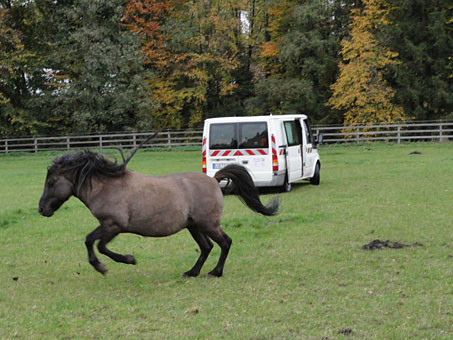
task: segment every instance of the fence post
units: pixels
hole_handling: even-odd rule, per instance
[[[167,133],[168,146],[171,150],[171,134],[169,130]]]
[[[357,126],[356,129],[356,143],[359,144],[359,126]]]
[[[442,143],[443,141],[443,126],[442,122],[440,122],[439,129],[439,142]]]
[[[66,145],[68,152],[70,149],[70,139],[68,136],[66,139]]]
[[[133,148],[135,149],[137,145],[137,140],[136,142],[137,138],[136,133],[134,133],[133,136]]]
[[[34,152],[37,153],[38,151],[38,145],[37,138],[35,138],[34,141]]]
[[[9,141],[5,140],[5,152],[7,155],[9,150],[8,149],[8,142]]]
[[[397,144],[400,144],[401,142],[400,135],[401,137],[401,127],[399,124],[397,127]]]

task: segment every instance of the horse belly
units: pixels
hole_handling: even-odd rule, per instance
[[[129,232],[144,236],[157,237],[162,237],[171,235],[178,232],[187,226],[188,222],[188,215],[187,210],[182,207],[175,209],[175,207],[167,207],[159,210],[154,209],[141,211],[137,213],[131,214],[127,230]]]

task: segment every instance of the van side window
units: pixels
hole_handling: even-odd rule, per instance
[[[241,149],[264,148],[268,148],[268,135],[267,122],[250,122],[245,123],[239,123],[239,148]]]
[[[284,124],[285,129],[288,143],[288,146],[302,145],[302,136],[300,124],[299,120],[295,120],[293,121],[285,121]]]
[[[210,128],[209,145],[210,149],[237,149],[237,140],[236,123],[220,123],[218,124],[211,124]]]
[[[305,119],[303,120],[307,143],[313,143],[311,130],[307,120]]]

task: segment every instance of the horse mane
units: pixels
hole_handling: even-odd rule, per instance
[[[127,163],[118,164],[117,160],[112,161],[106,158],[101,154],[97,152],[93,152],[89,150],[85,150],[80,152],[69,153],[54,159],[49,169],[50,174],[55,171],[68,173],[72,174],[72,178],[77,187],[77,194],[85,183],[91,183],[91,179],[94,177],[99,178],[112,178],[121,177],[125,172]]]
[[[104,178],[117,178],[122,176],[126,171],[126,167],[128,163],[138,150],[147,142],[157,136],[159,132],[156,132],[145,140],[137,147],[132,150],[126,158],[121,147],[118,147],[123,163],[119,165],[116,159],[113,161],[106,158],[100,153],[91,151],[87,149],[83,151],[65,154],[65,155],[55,158],[48,170],[51,173],[56,171],[70,173],[73,181],[77,188],[76,193],[78,194],[85,183],[91,184],[91,180],[93,177],[101,179]]]

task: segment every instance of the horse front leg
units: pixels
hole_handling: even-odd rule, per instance
[[[99,252],[109,257],[115,261],[127,264],[131,264],[135,265],[136,263],[134,256],[130,255],[122,255],[114,252],[110,250],[106,247],[107,243],[111,241],[114,237],[118,235],[118,232],[112,232],[108,233],[104,233],[101,238],[100,242],[98,244],[98,248]]]
[[[90,264],[99,272],[104,275],[107,271],[107,270],[104,264],[100,262],[95,253],[93,247],[94,242],[97,240],[102,238],[103,234],[103,230],[102,226],[98,226],[96,229],[86,236],[85,244],[88,252],[88,259]]]

